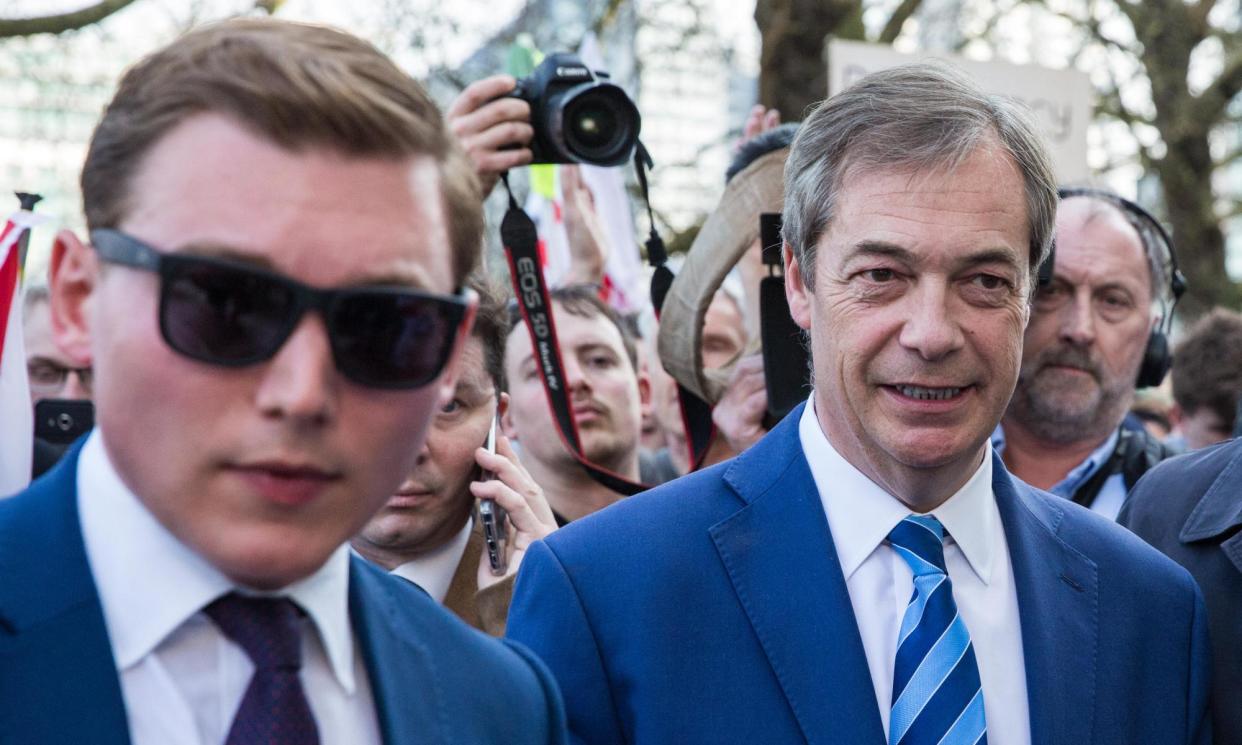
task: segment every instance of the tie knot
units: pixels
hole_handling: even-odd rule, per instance
[[[235,593],[229,593],[212,602],[204,610],[222,632],[245,651],[257,670],[275,670],[298,671],[301,665],[301,618],[303,614],[299,607],[287,598],[246,596]]]
[[[938,519],[930,515],[910,515],[892,529],[888,535],[889,543],[908,564],[916,577],[934,574],[946,574],[943,545],[945,531]]]

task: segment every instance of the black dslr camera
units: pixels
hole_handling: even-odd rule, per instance
[[[621,165],[630,159],[638,139],[641,121],[638,109],[621,87],[607,81],[607,72],[590,70],[575,53],[558,53],[548,56],[528,77],[520,79],[510,96],[526,100],[530,105],[534,135],[531,145],[534,163],[586,163],[603,166]]]

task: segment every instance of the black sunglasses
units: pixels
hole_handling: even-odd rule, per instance
[[[174,350],[190,358],[215,365],[240,367],[268,360],[281,348],[308,309],[318,310],[324,318],[336,367],[345,377],[363,386],[388,389],[412,389],[434,381],[448,360],[456,334],[469,306],[463,295],[445,296],[399,287],[366,287],[325,290],[313,288],[281,275],[225,259],[164,253],[128,235],[111,229],[97,229],[89,234],[99,256],[109,262],[153,272],[160,276],[159,324],[164,341]]]

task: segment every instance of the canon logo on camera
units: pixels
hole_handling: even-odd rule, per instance
[[[587,78],[591,78],[590,70],[584,66],[558,66],[555,70],[555,76],[562,78],[574,77]]]

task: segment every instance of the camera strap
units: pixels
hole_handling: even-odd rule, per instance
[[[531,338],[532,350],[558,433],[570,453],[594,480],[613,491],[628,496],[649,488],[595,464],[583,453],[556,335],[550,297],[538,253],[537,230],[533,221],[517,203],[505,173],[500,176],[507,190],[509,205],[501,224],[501,234],[517,304]]]
[[[592,462],[583,451],[565,375],[552,312],[552,303],[538,252],[538,235],[534,222],[519,205],[504,172],[501,176],[510,203],[501,222],[501,235],[517,303],[531,339],[532,351],[558,434],[571,454],[595,481],[615,492],[627,496],[646,490],[651,486],[630,480]],[[651,158],[640,142],[634,157],[651,227],[646,243],[649,259],[656,270],[652,283],[652,298],[657,314],[672,280],[671,271],[666,267],[667,251],[655,228],[650,203],[645,169],[651,166]],[[704,408],[695,415],[698,425],[692,430],[687,417],[686,396],[693,396],[679,387],[679,394],[692,464],[697,467],[711,440],[711,411],[704,401],[697,400]],[[662,282],[663,289],[656,298],[657,281]],[[704,420],[706,424],[706,436],[702,434]]]
[[[635,163],[637,175],[649,222],[649,236],[645,243],[649,263],[654,269],[650,286],[650,299],[658,322],[667,295],[674,279],[673,273],[667,265],[667,250],[656,229],[654,216],[650,201],[647,170],[653,167],[653,160],[640,140],[635,150]],[[712,419],[712,406],[678,382],[676,391],[691,472],[700,468],[715,434],[715,429]]]

